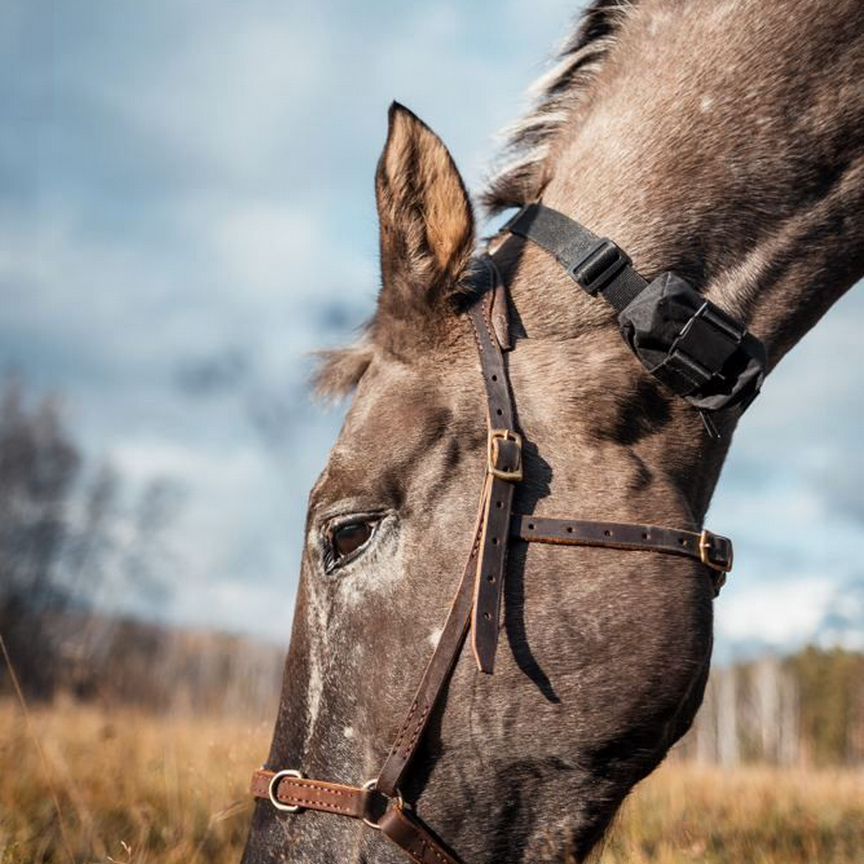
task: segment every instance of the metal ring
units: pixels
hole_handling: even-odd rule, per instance
[[[382,796],[388,799],[388,802],[393,801],[398,809],[403,810],[405,806],[404,800],[402,796],[401,791],[397,789],[395,796],[391,797],[379,792]],[[361,789],[366,790],[377,791],[377,778],[373,778],[363,783]],[[362,820],[367,826],[376,830],[381,830],[380,824],[371,820],[364,816]]]
[[[276,796],[276,787],[283,777],[291,777],[297,779],[303,779],[302,772],[295,770],[283,770],[276,773],[271,779],[268,789],[269,798],[273,806],[279,811],[291,813],[295,813],[303,809],[298,805],[287,805],[279,801]]]

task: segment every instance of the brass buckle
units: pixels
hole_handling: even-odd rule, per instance
[[[269,797],[272,804],[279,811],[291,813],[296,813],[300,811],[301,807],[297,805],[287,805],[277,799],[276,794],[277,787],[282,778],[287,777],[291,777],[297,779],[303,779],[302,773],[296,770],[283,770],[276,773],[271,779],[268,790]]]
[[[396,795],[392,798],[381,792],[378,793],[388,800],[388,807],[391,801],[395,807],[400,810],[404,810],[405,803],[401,793],[397,788]],[[373,778],[364,782],[361,788],[365,790],[373,791],[377,791],[377,778]],[[381,825],[377,822],[371,821],[368,817],[364,816],[361,820],[368,826],[376,830],[381,830]]]
[[[701,563],[714,570],[724,574],[728,573],[732,568],[732,563],[731,559],[727,564],[718,564],[711,559],[711,553],[714,548],[713,541],[716,535],[704,528],[700,535],[698,546]]]
[[[513,482],[521,481],[523,477],[522,456],[522,439],[521,435],[508,429],[491,429],[488,436],[487,459],[487,472],[497,478]],[[508,440],[515,443],[519,452],[518,464],[515,468],[506,470],[497,467],[500,451],[498,442]]]

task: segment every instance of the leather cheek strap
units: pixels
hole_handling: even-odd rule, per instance
[[[480,515],[476,526],[468,560],[437,645],[428,662],[414,697],[376,782],[376,788],[385,795],[392,797],[397,795],[402,778],[420,743],[434,707],[447,682],[461,650],[471,615],[475,576],[482,528]]]
[[[482,534],[476,572],[470,630],[472,651],[479,670],[490,675],[493,671],[500,629],[501,605],[505,578],[509,528],[516,485],[523,477],[522,438],[516,431],[515,413],[504,358],[493,327],[491,305],[494,292],[490,292],[469,310],[479,354],[487,401],[487,425],[488,435],[486,475],[483,496]],[[493,286],[498,284],[497,272],[490,260],[485,259]]]
[[[405,810],[395,806],[389,808],[379,821],[378,826],[384,835],[405,852],[417,864],[462,864],[459,860],[444,849],[440,841],[436,838]]]

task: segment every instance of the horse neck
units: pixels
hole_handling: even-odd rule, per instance
[[[775,4],[743,4],[732,23],[712,16],[655,15],[662,2],[637,5],[584,105],[553,146],[542,201],[621,245],[646,279],[670,269],[682,275],[719,306],[742,320],[765,344],[772,368],[864,272],[864,99],[864,22],[861,15],[814,15],[808,32],[789,19],[792,0]],[[621,343],[611,310],[584,295],[545,253],[512,242],[513,298],[528,334],[583,342],[582,369],[601,364],[595,376],[637,412],[642,391],[632,382],[645,377]],[[714,487],[738,416],[725,417],[721,441],[708,440],[695,411],[676,399],[669,417],[652,433],[659,465],[674,449],[678,491],[686,497],[696,518],[701,518]],[[589,412],[573,423],[595,423]],[[616,370],[623,365],[631,371],[626,381]],[[594,402],[604,397],[598,385]]]
[[[667,3],[645,1],[631,13],[605,66],[601,68],[581,116],[574,116],[558,147],[544,201],[618,241],[646,276],[670,269],[681,273],[720,305],[745,320],[765,344],[774,365],[864,272],[864,88],[864,19],[855,0],[841,0],[828,16],[818,0],[783,0],[770,4],[711,4],[707,14],[670,13]]]

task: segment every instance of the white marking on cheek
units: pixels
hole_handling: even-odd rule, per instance
[[[713,97],[708,95],[703,95],[700,100],[699,108],[702,113],[707,113],[713,107],[714,101]]]
[[[313,653],[310,659],[310,675],[308,684],[307,695],[308,724],[306,732],[306,739],[305,743],[307,746],[315,727],[320,709],[321,700],[323,689],[323,680],[321,672],[321,668],[316,656]]]
[[[429,644],[431,645],[433,649],[437,647],[443,632],[443,628],[439,627],[436,628],[429,634],[428,639]]]
[[[355,733],[353,727],[343,727],[343,735],[346,739],[350,740],[354,738]]]
[[[378,530],[384,532],[372,548],[354,563],[350,564],[339,581],[339,595],[346,608],[355,608],[368,601],[369,595],[385,595],[399,584],[403,575],[402,558],[402,548],[392,526],[383,524]]]
[[[313,586],[309,593],[307,624],[308,632],[321,634],[320,639],[313,638],[309,646],[309,678],[307,686],[307,723],[304,739],[304,753],[313,735],[320,711],[323,692],[324,669],[323,655],[328,643],[326,637],[328,617],[325,604]]]

